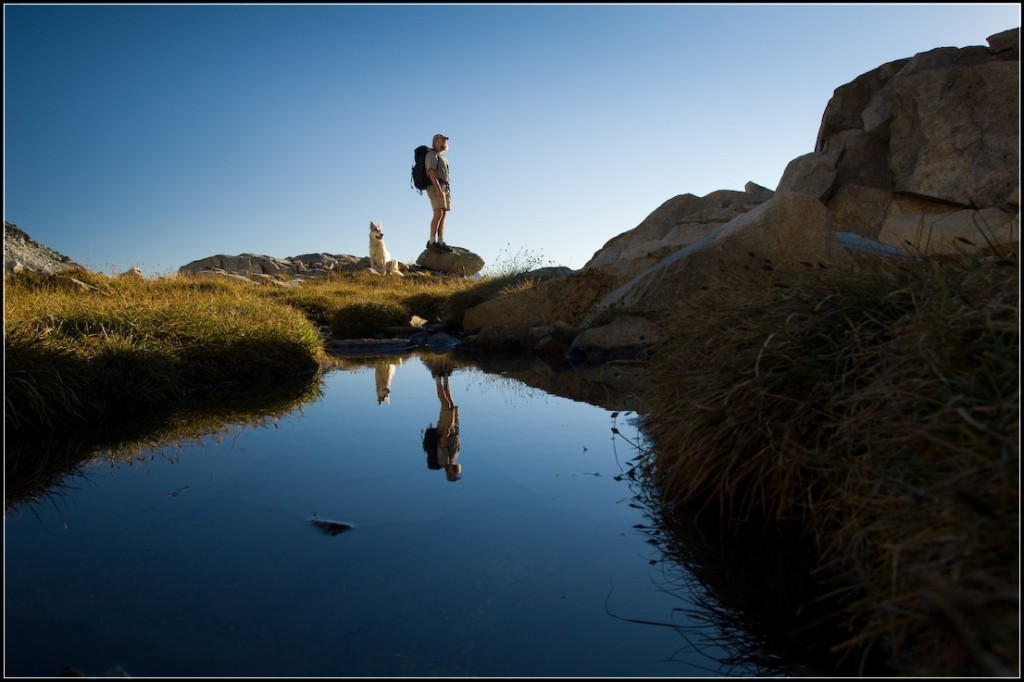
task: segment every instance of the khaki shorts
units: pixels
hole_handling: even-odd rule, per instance
[[[450,191],[443,191],[439,197],[437,190],[434,185],[428,185],[427,189],[427,193],[430,200],[432,209],[435,210],[442,209],[440,210],[450,211],[451,207],[451,198]]]

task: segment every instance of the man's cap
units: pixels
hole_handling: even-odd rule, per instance
[[[437,138],[442,138],[446,140],[451,139],[444,134],[438,133],[433,136],[433,141],[436,141]]]

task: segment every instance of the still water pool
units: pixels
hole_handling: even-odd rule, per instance
[[[267,425],[234,427],[225,434],[158,450],[129,464],[93,463],[60,494],[15,507],[5,515],[5,675],[50,676],[68,666],[96,676],[119,665],[132,676],[683,676],[722,674],[714,648],[694,647],[679,631],[691,628],[685,596],[665,589],[662,559],[649,539],[628,478],[615,479],[638,453],[623,436],[633,430],[626,415],[556,396],[472,367],[457,367],[448,378],[452,400],[458,408],[458,480],[429,465],[423,442],[425,430],[438,424],[444,395],[425,360],[414,356],[329,372],[323,379],[323,397]],[[308,520],[314,515],[353,525],[353,529],[330,536]]]

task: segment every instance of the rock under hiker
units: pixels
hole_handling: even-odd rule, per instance
[[[449,138],[439,133],[433,136],[432,149],[425,155],[425,166],[430,182],[427,188],[427,192],[433,212],[430,228],[430,238],[427,243],[427,249],[439,252],[450,252],[454,250],[444,242],[444,228],[446,215],[451,206],[450,176],[448,162],[444,154],[448,149],[448,142]]]

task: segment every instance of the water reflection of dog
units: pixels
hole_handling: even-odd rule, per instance
[[[397,367],[402,364],[402,358],[390,358],[383,361],[377,362],[375,366],[375,378],[377,398],[378,405],[390,402],[391,384]]]
[[[458,461],[461,443],[459,428],[459,408],[454,403],[450,388],[450,369],[441,364],[431,367],[440,404],[440,412],[437,422],[437,426],[429,425],[424,433],[423,448],[427,456],[427,465],[429,469],[445,469],[447,481],[454,482],[461,479],[462,466]]]

